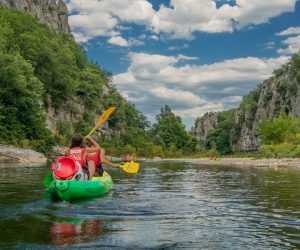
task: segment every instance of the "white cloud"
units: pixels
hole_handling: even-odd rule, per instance
[[[150,91],[152,94],[160,99],[168,101],[174,101],[174,100],[178,103],[186,103],[192,105],[200,105],[205,103],[205,100],[194,94],[192,92],[180,90],[181,89],[169,89],[165,87],[155,87],[151,89],[150,90]]]
[[[267,43],[266,48],[269,49],[274,49],[275,45],[275,42],[271,41],[272,42]]]
[[[127,40],[124,38],[120,36],[113,36],[107,40],[109,44],[110,44],[123,47],[135,46],[139,46],[144,44],[144,42],[140,40],[132,38],[129,38],[129,40]]]
[[[108,43],[119,46],[124,47],[128,47],[129,45],[128,41],[125,39],[119,36],[114,36],[116,37],[110,37],[112,38],[108,39]]]
[[[146,44],[141,40],[140,40],[134,38],[130,38],[129,40],[129,44],[133,46],[138,46]]]
[[[169,83],[180,86],[196,86],[217,83],[227,82],[241,82],[249,80],[264,80],[272,73],[273,69],[278,67],[287,61],[287,57],[283,57],[267,59],[262,59],[251,57],[234,59],[208,65],[196,65],[188,64],[178,67],[175,64],[182,60],[191,60],[196,58],[181,55],[177,56],[166,56],[154,54],[138,53],[131,53],[130,56],[131,64],[129,70],[126,74],[132,76],[127,79],[132,82],[133,77],[136,81],[147,80],[153,82],[160,82]]]
[[[172,56],[167,56],[158,54],[136,53],[129,53],[130,66],[127,71],[120,74],[115,75],[113,81],[120,91],[126,91],[127,97],[131,100],[138,98],[139,102],[134,102],[148,115],[155,114],[167,103],[179,114],[184,115],[184,117],[197,117],[202,116],[203,112],[221,110],[230,107],[236,107],[241,100],[242,96],[246,94],[264,80],[271,76],[274,69],[279,67],[288,61],[288,57],[283,56],[276,58],[263,59],[252,57],[231,59],[212,64],[200,65],[193,65],[192,63],[195,58],[182,55]]]
[[[119,32],[115,30],[114,29],[117,24],[118,24],[118,20],[107,13],[101,13],[101,15],[98,15],[98,13],[94,13],[93,12],[89,13],[73,15],[69,16],[69,21],[71,25],[72,29],[75,33],[80,34],[85,37],[90,39],[99,36],[114,36],[119,34]]]
[[[126,29],[125,25],[129,23],[134,23],[142,25],[150,25],[154,14],[154,11],[151,4],[145,0],[108,0],[110,1],[104,0],[101,1],[97,0],[91,0],[87,1],[83,0],[70,0],[67,4],[70,13],[69,20],[70,25],[73,31],[82,36],[78,35],[75,38],[79,37],[78,42],[85,41],[85,39],[80,39],[81,36],[90,39],[99,36],[115,36],[120,34],[120,31],[124,31]]]
[[[85,43],[89,41],[92,37],[88,35],[78,32],[74,32],[72,33],[75,39],[78,43]]]
[[[241,102],[243,97],[241,96],[229,96],[224,98],[221,100],[221,101],[225,103],[232,103],[236,104]]]
[[[149,38],[153,40],[158,41],[159,39],[160,38],[156,35],[151,35]]]
[[[232,32],[236,29],[240,29],[252,25],[256,25],[268,22],[272,18],[278,16],[283,13],[294,11],[296,0],[274,0],[270,1],[252,0],[236,0],[235,5],[230,5],[226,3],[219,7],[217,7],[216,1],[209,0],[171,0],[169,6],[161,5],[157,11],[154,10],[152,4],[146,0],[91,0],[87,1],[83,0],[69,0],[68,7],[71,14],[69,18],[69,22],[73,31],[76,32],[75,38],[80,42],[84,42],[89,39],[99,36],[118,36],[132,24],[142,25],[155,33],[148,37],[154,40],[160,39],[157,35],[161,33],[167,34],[169,38],[193,39],[195,32],[219,33],[220,32]]]
[[[276,33],[277,36],[281,36],[294,35],[300,35],[300,27],[291,27],[278,33]]]
[[[278,33],[275,34],[278,36],[291,36],[282,41],[283,44],[288,46],[286,48],[282,48],[277,50],[277,53],[283,55],[291,55],[300,52],[300,27],[291,27]]]
[[[268,22],[271,18],[279,15],[285,12],[289,12],[294,11],[296,0],[274,0],[270,1],[252,0],[236,0],[236,4],[233,6],[225,4],[218,8],[215,1],[206,1],[190,0],[186,1],[178,0],[170,0],[170,6],[161,6],[158,12],[156,12],[152,22],[152,28],[155,33],[168,33],[173,38],[177,38],[192,39],[195,32],[206,32],[211,33],[228,32],[232,32],[235,28],[240,29],[250,25],[256,25]]]
[[[188,48],[189,48],[189,44],[186,43],[180,46],[172,46],[167,49],[170,51],[174,51],[183,49]]]
[[[207,112],[214,111],[223,111],[224,109],[222,103],[207,102],[206,105],[200,107],[196,107],[187,109],[176,109],[172,110],[178,115],[184,118],[193,118],[195,119],[202,116]]]

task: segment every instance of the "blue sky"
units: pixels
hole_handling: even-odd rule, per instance
[[[155,116],[164,105],[168,104],[176,114],[181,116],[188,129],[194,125],[195,119],[210,111],[219,111],[238,106],[243,96],[264,80],[272,75],[273,70],[286,63],[291,55],[299,51],[300,43],[300,2],[296,0],[274,0],[270,1],[252,0],[238,0],[234,1],[218,0],[172,0],[168,1],[152,0],[70,0],[66,2],[69,10],[69,22],[76,41],[86,48],[88,57],[113,74],[113,82],[123,96],[133,103],[153,122]]]

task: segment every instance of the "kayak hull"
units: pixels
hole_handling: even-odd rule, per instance
[[[103,195],[109,191],[112,187],[113,182],[109,174],[108,175],[105,171],[102,177],[93,177],[92,181],[85,180],[87,181],[65,180],[53,180],[53,181],[48,188],[53,198],[59,200],[63,200],[67,201],[83,199],[90,198],[98,197]]]

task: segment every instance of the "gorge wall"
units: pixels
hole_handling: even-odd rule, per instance
[[[68,22],[68,10],[66,5],[63,0],[55,1],[57,0],[0,0],[0,6],[8,8],[13,8],[18,9],[35,16],[39,19],[41,23],[45,24],[60,32],[66,33],[70,33],[70,28]]]
[[[234,125],[230,132],[230,143],[232,152],[243,151],[254,151],[258,150],[261,144],[261,141],[258,128],[261,123],[268,118],[272,119],[278,117],[281,109],[283,108],[287,114],[296,117],[300,117],[300,55],[298,54],[292,58],[290,62],[275,71],[273,76],[266,80],[254,90],[244,97],[240,106],[236,109],[233,123]],[[207,113],[202,117],[196,120],[193,131],[197,138],[199,143],[206,140],[210,132],[214,130],[218,126],[217,113]]]
[[[199,118],[196,119],[195,124],[194,130],[193,130],[197,140],[199,143],[198,147],[200,147],[201,142],[204,142],[206,139],[210,131],[212,131],[218,124],[218,112],[206,112],[203,117]]]

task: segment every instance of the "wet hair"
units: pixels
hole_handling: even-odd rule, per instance
[[[83,145],[84,137],[80,134],[78,133],[74,135],[71,141],[71,143],[70,148],[79,147],[83,147]]]

